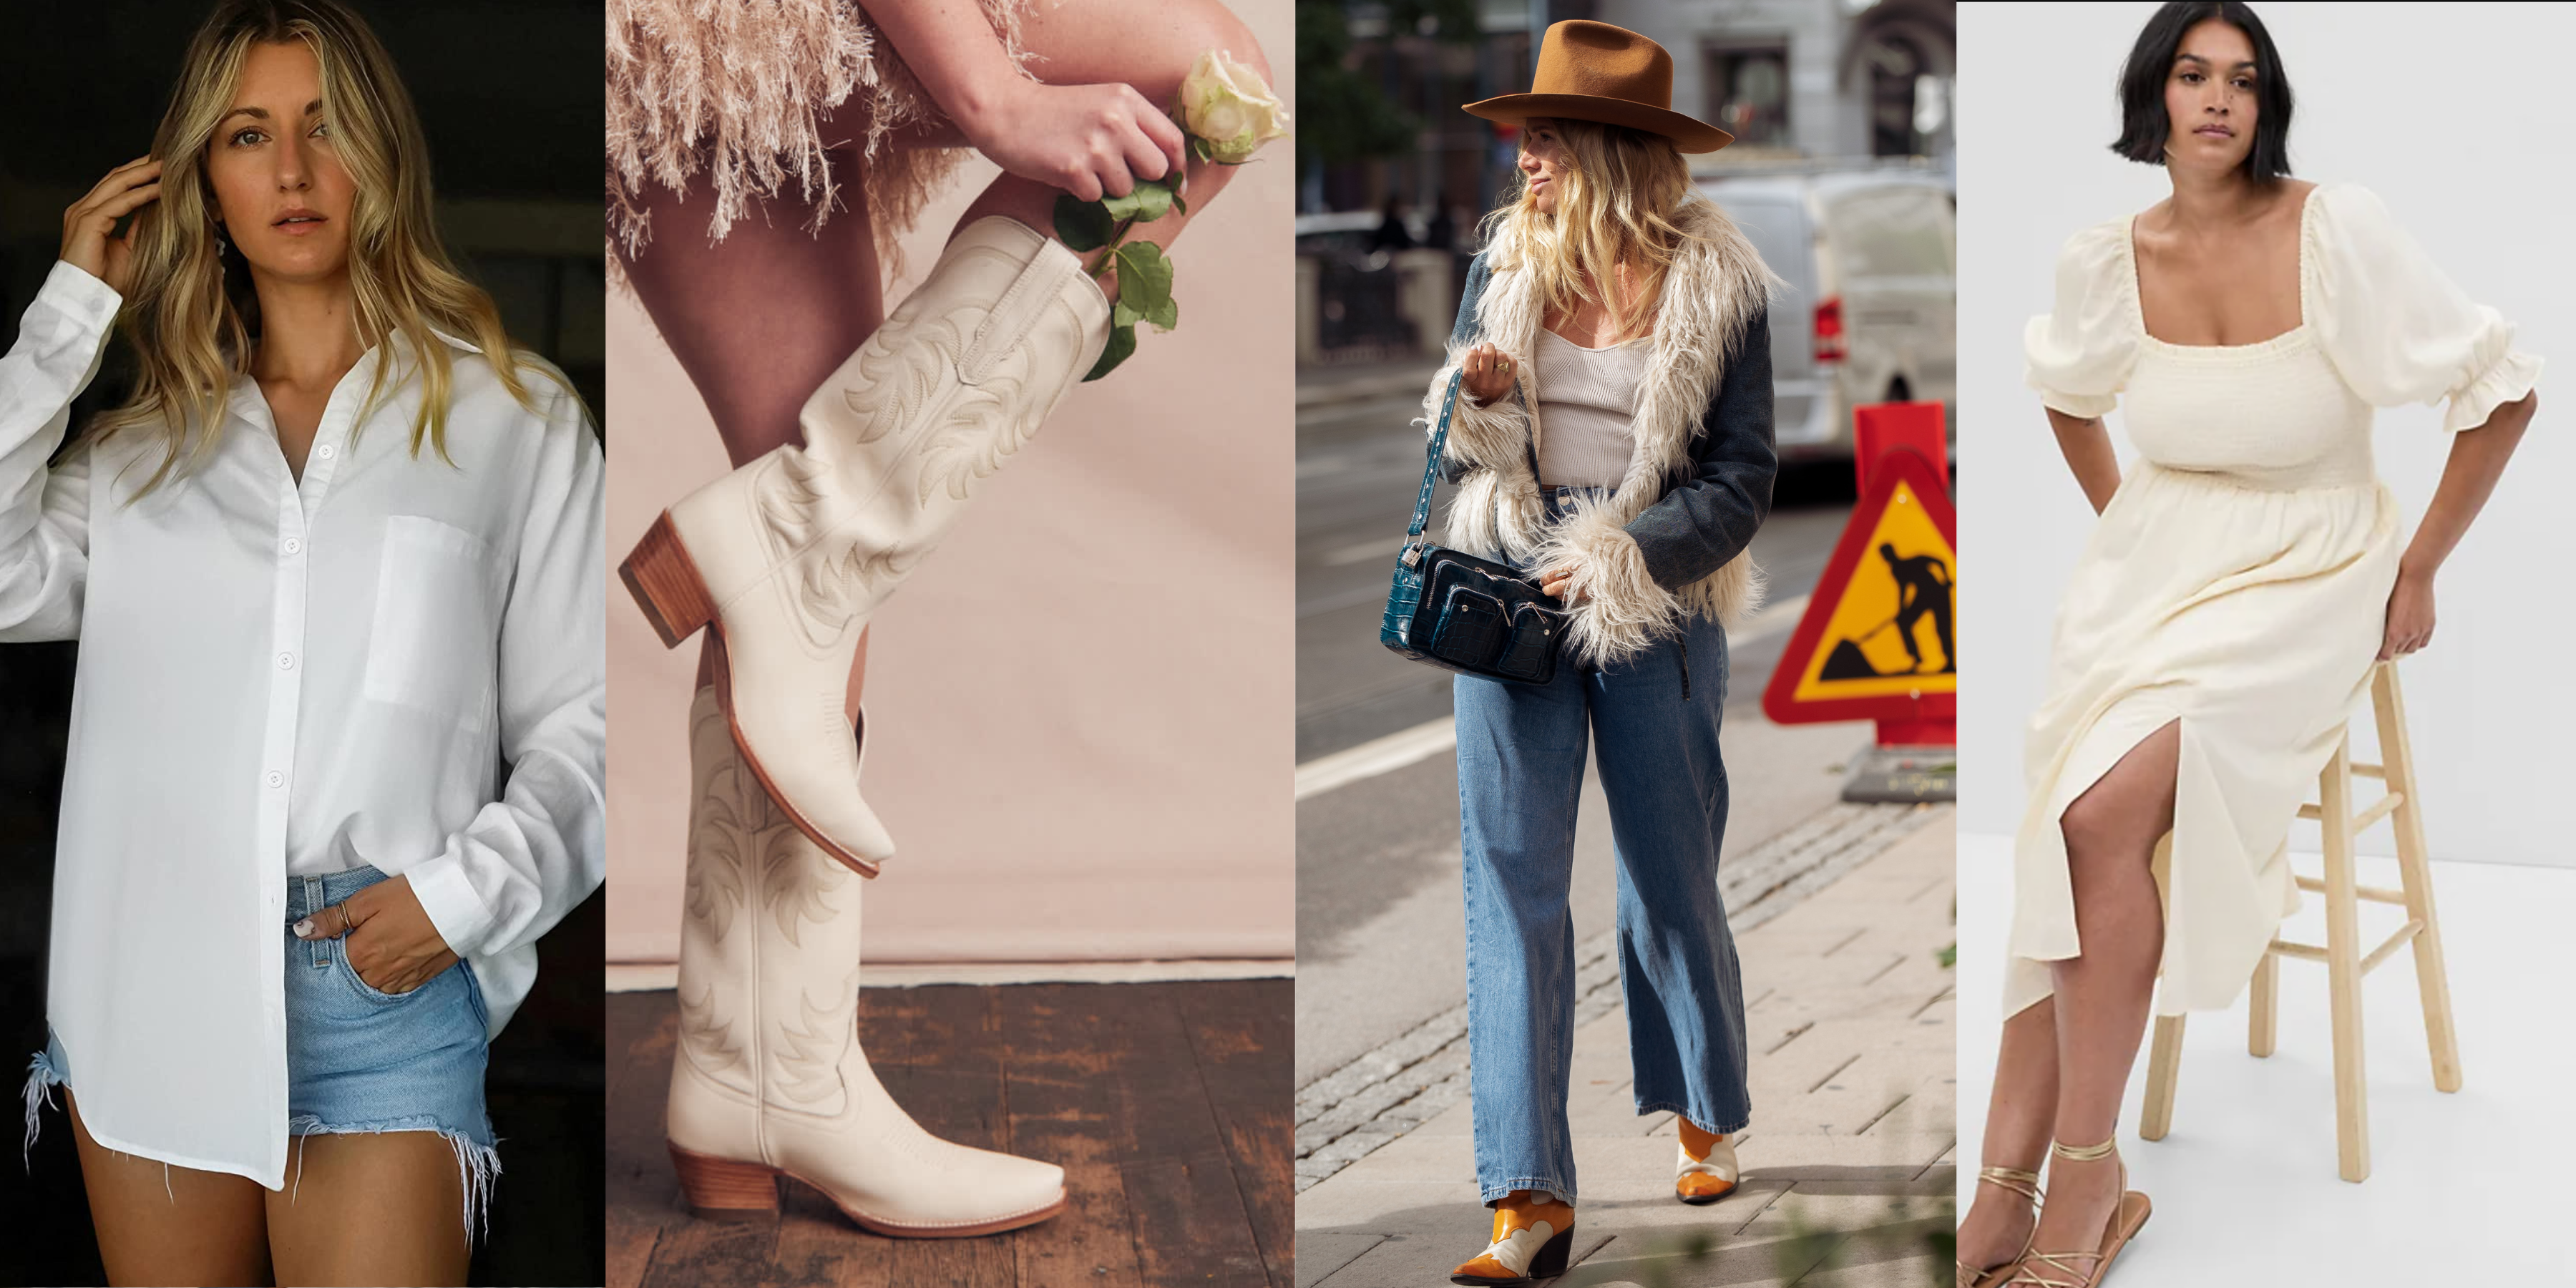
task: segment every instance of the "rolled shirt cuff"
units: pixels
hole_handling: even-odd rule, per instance
[[[403,871],[416,898],[449,948],[461,957],[471,956],[495,920],[465,875],[461,853],[452,845],[446,852]]]

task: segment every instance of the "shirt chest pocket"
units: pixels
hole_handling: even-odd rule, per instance
[[[465,729],[480,730],[492,721],[497,643],[497,570],[486,542],[472,533],[423,516],[395,516],[386,521],[363,689],[365,697],[448,718]]]

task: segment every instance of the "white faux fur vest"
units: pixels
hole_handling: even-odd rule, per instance
[[[1652,359],[1633,424],[1634,454],[1622,482],[1604,502],[1582,505],[1550,528],[1532,468],[1537,402],[1534,353],[1543,308],[1533,276],[1520,265],[1515,245],[1499,237],[1487,254],[1492,273],[1480,299],[1476,339],[1452,346],[1425,399],[1426,414],[1436,425],[1442,394],[1466,349],[1488,341],[1513,360],[1519,397],[1473,408],[1462,392],[1451,421],[1447,453],[1470,468],[1447,512],[1447,542],[1461,551],[1525,563],[1534,569],[1572,566],[1568,637],[1581,659],[1600,666],[1624,663],[1693,616],[1712,616],[1732,628],[1759,605],[1762,577],[1748,554],[1740,554],[1707,577],[1673,591],[1656,585],[1625,525],[1698,470],[1690,447],[1748,324],[1764,307],[1773,278],[1750,243],[1715,204],[1697,196],[1687,199],[1676,220],[1693,235],[1665,276],[1653,338]]]

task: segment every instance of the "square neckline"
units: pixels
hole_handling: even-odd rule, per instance
[[[2151,346],[2172,352],[2241,355],[2256,354],[2289,346],[2310,333],[2309,246],[2311,223],[2317,196],[2324,184],[2312,184],[2301,200],[2296,256],[2299,285],[2299,320],[2291,327],[2265,339],[2234,345],[2189,345],[2168,341],[2154,335],[2147,329],[2143,308],[2142,276],[2135,245],[2135,225],[2144,212],[2131,215],[2120,243],[2126,261],[2132,318],[2139,336]]]

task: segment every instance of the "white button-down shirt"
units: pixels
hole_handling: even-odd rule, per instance
[[[282,981],[287,876],[369,865],[405,876],[440,934],[472,967],[497,1034],[534,981],[537,939],[604,879],[604,459],[577,401],[547,374],[527,372],[537,414],[513,401],[477,349],[456,340],[446,443],[453,465],[409,444],[420,384],[408,375],[359,422],[375,363],[402,338],[370,352],[332,391],[300,482],[290,473],[257,382],[238,376],[211,456],[136,499],[164,449],[157,434],[129,431],[76,448],[50,470],[74,397],[94,374],[121,297],[94,277],[58,262],[0,364],[0,640],[79,640],[54,889],[48,1006],[91,1135],[127,1154],[283,1184],[288,1116]]]

